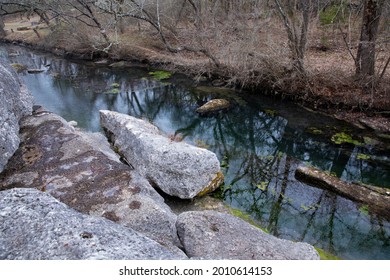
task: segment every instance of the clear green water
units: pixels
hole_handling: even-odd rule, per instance
[[[34,96],[37,103],[67,119],[77,121],[80,127],[90,131],[100,131],[98,110],[107,109],[150,120],[164,132],[169,135],[181,134],[185,141],[205,147],[216,153],[220,160],[225,177],[225,186],[215,194],[231,206],[247,213],[261,226],[268,229],[273,235],[296,241],[304,241],[330,252],[344,259],[390,259],[390,222],[362,210],[361,206],[327,191],[312,187],[296,180],[294,175],[298,164],[309,164],[336,175],[345,180],[390,187],[390,140],[381,139],[367,131],[354,128],[334,119],[310,112],[290,103],[277,101],[267,97],[211,88],[206,86],[196,87],[193,81],[181,75],[175,75],[167,81],[156,81],[148,74],[151,69],[137,67],[117,70],[68,61],[14,46],[0,46],[0,57],[7,62],[24,64],[31,68],[46,69],[42,74],[19,73]],[[229,112],[210,117],[200,117],[194,110],[206,101],[218,97],[227,98],[235,103],[235,107]],[[348,134],[363,145],[336,145],[331,140],[332,136],[341,132]]]

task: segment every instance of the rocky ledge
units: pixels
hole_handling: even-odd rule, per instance
[[[0,259],[14,260],[19,259],[25,260],[34,259],[114,259],[174,259],[179,257],[156,242],[133,230],[103,218],[82,214],[61,203],[48,194],[34,189],[13,189],[0,192],[0,230],[2,234],[0,238]]]
[[[126,165],[120,162],[119,158],[111,149],[109,144],[104,136],[98,133],[86,133],[77,130],[60,117],[41,108],[34,111],[32,115],[21,119],[21,145],[12,158],[6,169],[0,176],[0,189],[21,188],[36,188],[49,194],[71,207],[83,213],[105,217],[111,220],[134,229],[176,251],[179,244],[177,237],[175,225],[176,217],[161,197],[143,177]]]

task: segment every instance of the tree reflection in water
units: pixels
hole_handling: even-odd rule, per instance
[[[98,110],[103,109],[114,110],[151,121],[167,134],[180,136],[187,142],[204,146],[216,153],[222,163],[222,168],[225,175],[225,184],[219,193],[227,204],[250,214],[260,226],[277,236],[297,241],[305,241],[347,259],[390,259],[390,222],[364,211],[362,206],[327,191],[311,187],[296,180],[294,175],[298,164],[310,164],[345,180],[390,186],[390,160],[388,147],[369,145],[354,146],[349,144],[335,145],[329,140],[335,131],[354,131],[335,120],[306,111],[295,106],[262,97],[249,97],[238,93],[228,96],[237,106],[229,112],[204,119],[195,113],[195,109],[210,99],[222,97],[220,92],[196,90],[189,79],[176,77],[166,83],[153,80],[148,75],[147,69],[135,68],[116,70],[74,63],[47,55],[34,53],[21,48],[9,47],[13,53],[18,52],[19,56],[7,58],[5,50],[1,52],[10,62],[27,64],[29,68],[48,68],[44,74],[34,75],[21,74],[28,87],[33,93],[38,103],[69,120],[76,120],[80,126],[92,131],[100,130]],[[319,135],[306,132],[308,127],[316,127],[323,132]],[[115,94],[109,93],[114,83],[119,92]]]

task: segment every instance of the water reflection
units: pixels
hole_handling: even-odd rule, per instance
[[[1,50],[2,57],[10,62],[25,64],[30,68],[44,69],[45,73],[32,75],[25,72],[19,73],[35,97],[37,103],[62,116],[69,121],[76,120],[82,128],[92,131],[100,131],[98,110],[103,109],[114,110],[151,121],[167,134],[174,135],[180,134],[185,141],[208,148],[216,153],[221,161],[225,177],[225,184],[218,194],[230,205],[251,214],[256,221],[274,235],[298,241],[305,241],[347,259],[390,259],[390,222],[362,210],[361,206],[327,191],[311,187],[296,180],[294,176],[297,166],[304,162],[315,166],[349,181],[356,181],[390,187],[390,165],[388,144],[380,141],[360,146],[332,144],[330,137],[338,131],[346,131],[360,138],[374,139],[376,135],[362,134],[340,122],[298,108],[294,105],[280,102],[263,97],[250,97],[237,93],[233,95],[226,92],[199,90],[192,86],[192,82],[180,76],[175,77],[167,83],[156,81],[150,78],[146,68],[136,68],[117,70],[74,63],[47,55],[34,53],[21,48],[5,46]],[[214,117],[202,118],[195,113],[195,109],[208,100],[223,95],[229,97],[238,105],[232,110]],[[309,133],[312,127],[319,129],[322,133]]]

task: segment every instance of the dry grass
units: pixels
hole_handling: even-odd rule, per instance
[[[360,85],[354,79],[354,62],[344,41],[340,30],[316,25],[311,31],[305,62],[307,73],[306,79],[299,79],[292,72],[286,35],[280,21],[267,18],[255,21],[249,21],[234,25],[234,19],[219,26],[199,32],[184,25],[177,28],[177,34],[167,38],[175,45],[186,45],[205,48],[219,60],[222,66],[217,69],[209,58],[200,53],[184,51],[176,53],[169,52],[162,43],[158,34],[148,26],[133,25],[118,37],[113,33],[108,34],[116,44],[110,50],[109,56],[114,59],[136,60],[163,65],[171,70],[177,69],[195,75],[223,78],[226,84],[248,87],[257,87],[265,84],[286,93],[291,98],[307,102],[312,107],[331,109],[365,110],[369,108],[379,111],[390,111],[390,72],[389,68],[375,94],[362,94]],[[32,30],[16,31],[17,27],[30,26],[35,17],[29,21],[16,19],[6,21],[7,40],[25,42],[35,45],[43,45],[49,48],[60,48],[72,52],[97,52],[91,46],[105,45],[96,30],[85,27],[62,26],[50,34],[48,29],[38,30],[42,36],[40,40]],[[378,44],[378,69],[383,66],[390,52],[389,44]],[[351,46],[357,46],[358,33],[350,33]],[[356,54],[356,49],[351,50]]]

